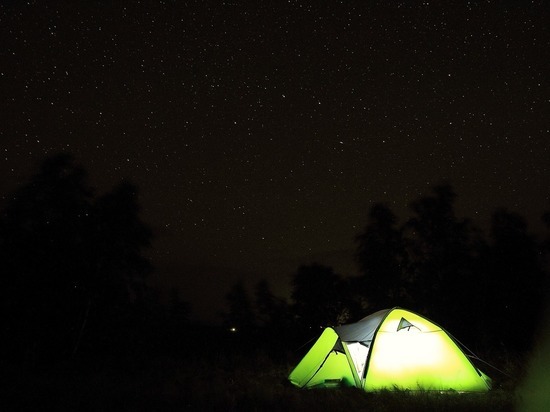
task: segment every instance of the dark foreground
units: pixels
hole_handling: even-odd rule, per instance
[[[218,352],[206,357],[189,355],[184,358],[158,357],[154,360],[135,362],[117,359],[75,360],[47,368],[35,368],[32,372],[14,368],[3,371],[1,387],[2,410],[111,411],[171,411],[194,410],[252,411],[308,411],[313,410],[336,411],[349,409],[375,411],[513,411],[518,400],[514,390],[505,384],[487,394],[457,394],[390,392],[370,394],[351,388],[334,389],[302,390],[292,387],[285,379],[292,366],[288,360],[274,360],[262,354],[253,355],[235,354],[231,356]]]

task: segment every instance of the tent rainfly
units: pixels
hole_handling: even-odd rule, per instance
[[[492,384],[490,378],[478,369],[474,365],[444,329],[422,316],[402,308],[395,308],[378,311],[355,323],[332,328],[327,327],[306,355],[289,375],[290,383],[302,388],[346,386],[354,386],[370,392],[386,389],[454,391],[461,392],[487,392]]]

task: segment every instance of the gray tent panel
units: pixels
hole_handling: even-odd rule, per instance
[[[378,327],[392,309],[387,309],[385,310],[381,310],[370,315],[353,324],[343,325],[335,328],[336,332],[343,341],[350,342],[362,342],[369,346]]]

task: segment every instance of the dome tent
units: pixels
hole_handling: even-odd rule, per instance
[[[402,308],[393,308],[376,312],[355,323],[332,328],[327,327],[306,355],[289,375],[290,382],[299,387],[311,388],[316,387],[353,386],[362,388],[366,391],[376,391],[384,389],[454,391],[465,392],[487,392],[490,388],[490,378],[478,369],[473,364],[451,337],[444,329],[422,316]]]

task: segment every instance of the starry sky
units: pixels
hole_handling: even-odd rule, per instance
[[[492,211],[500,205],[525,216],[534,231],[543,212],[550,209],[549,6],[543,1],[283,1],[68,1],[8,1],[0,3],[0,202],[5,202],[11,190],[27,181],[45,157],[62,151],[71,153],[89,172],[91,183],[101,195],[126,177],[139,186],[143,219],[155,230],[155,240],[150,255],[157,270],[151,281],[165,290],[177,286],[198,317],[214,320],[229,286],[239,278],[251,284],[265,276],[280,295],[287,291],[289,278],[299,265],[315,262],[331,265],[341,274],[355,274],[354,238],[365,225],[369,208],[376,202],[387,202],[402,221],[410,215],[408,205],[442,181],[450,181],[458,195],[457,214],[486,227]]]

